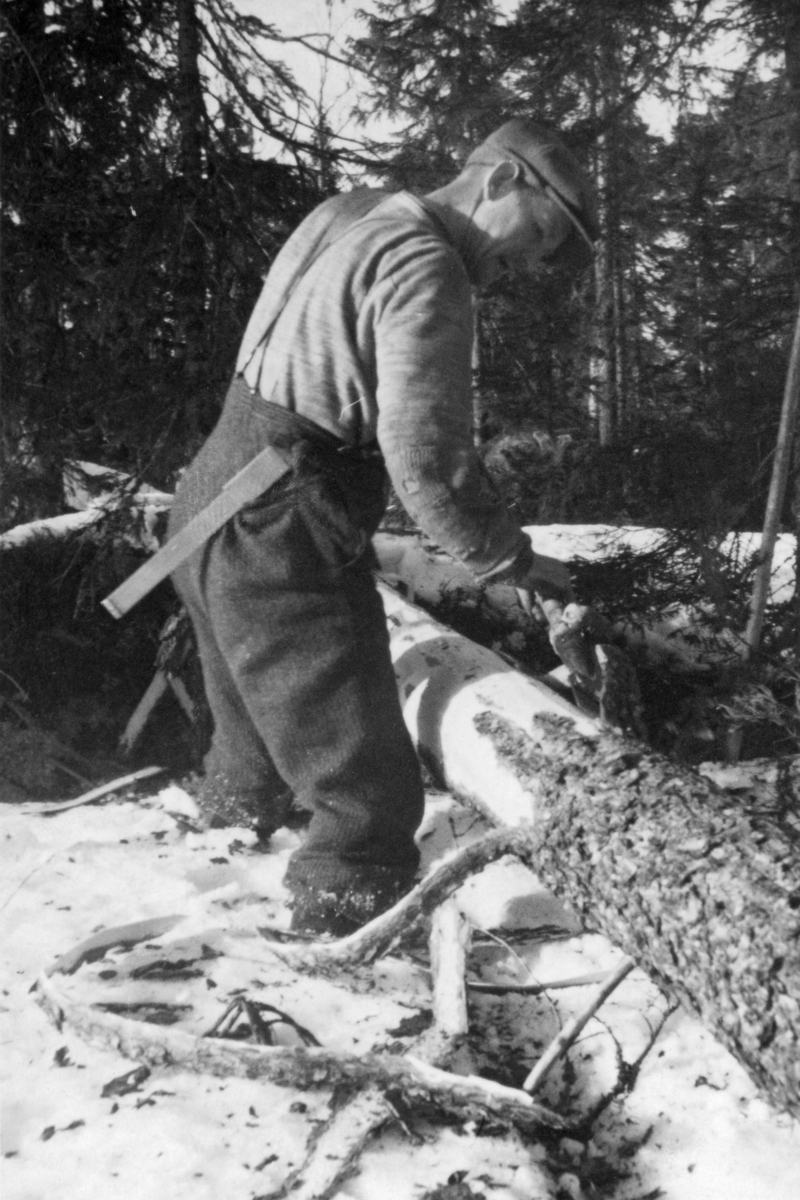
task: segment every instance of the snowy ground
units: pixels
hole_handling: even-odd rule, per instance
[[[280,1193],[289,1173],[303,1162],[310,1134],[329,1113],[327,1092],[301,1092],[263,1082],[155,1070],[133,1090],[109,1085],[136,1066],[116,1053],[91,1047],[67,1027],[57,1030],[38,1005],[32,988],[39,974],[97,930],[153,917],[182,917],[163,938],[53,977],[62,991],[86,1006],[144,1000],[181,1006],[181,1026],[199,1034],[210,1027],[237,992],[276,1005],[312,1031],[323,1045],[343,1052],[410,1048],[404,1022],[430,1009],[429,976],[409,955],[380,960],[371,971],[323,980],[279,970],[256,928],[288,926],[282,875],[301,832],[281,829],[263,855],[245,830],[193,833],[175,812],[191,802],[175,787],[161,792],[47,815],[17,803],[0,803],[2,945],[0,951],[2,1034],[2,1179],[4,1199],[125,1200],[262,1200]],[[768,1108],[731,1056],[690,1016],[680,1011],[670,1015],[643,1061],[633,1090],[612,1103],[596,1123],[591,1140],[527,1139],[491,1124],[429,1124],[411,1113],[411,1134],[394,1124],[375,1137],[361,1159],[361,1170],[335,1194],[353,1200],[441,1200],[612,1197],[622,1200],[794,1200],[800,1195],[800,1124]],[[501,861],[463,886],[457,899],[477,931],[469,972],[476,981],[554,983],[601,976],[617,966],[621,955],[601,937],[581,934],[564,909],[520,865]],[[667,1004],[640,971],[633,971],[585,1028],[565,1065],[556,1066],[538,1099],[551,1108],[577,1119],[614,1086],[623,1063],[635,1063],[664,1017]],[[518,1086],[567,1019],[587,1006],[597,982],[548,989],[540,996],[470,994],[470,1054],[459,1065]],[[448,795],[431,795],[420,839],[425,865],[481,835],[482,825]],[[611,537],[638,547],[653,531],[553,526],[529,530],[539,551],[565,558],[604,556]],[[178,958],[205,944],[215,952],[177,981],[135,975],[153,943]],[[776,555],[774,589],[793,589],[789,542]],[[439,586],[439,578],[416,578],[414,563],[396,570],[413,592]]]
[[[402,1020],[430,1007],[426,972],[408,957],[380,960],[371,980],[292,978],[273,970],[256,926],[288,924],[281,876],[301,833],[279,830],[268,854],[256,853],[246,831],[191,832],[162,806],[180,807],[182,794],[173,788],[149,799],[116,801],[46,816],[0,804],[2,872],[2,1191],[6,1200],[85,1200],[102,1195],[105,1200],[252,1200],[273,1195],[303,1158],[310,1131],[328,1112],[326,1092],[303,1093],[261,1082],[155,1070],[135,1091],[103,1095],[103,1088],[136,1065],[115,1053],[98,1050],[48,1021],[30,989],[40,972],[99,928],[177,913],[185,918],[158,943],[178,949],[197,938],[224,951],[184,981],[160,983],[126,977],[125,968],[143,948],[114,952],[70,976],[56,975],[59,986],[87,1004],[157,995],[186,1008],[187,1027],[199,1032],[222,1013],[231,993],[242,989],[287,1011],[328,1047],[359,1050],[402,1043]],[[676,1200],[795,1200],[800,1193],[800,1125],[768,1108],[738,1065],[690,1016],[675,1012],[648,1053],[632,1093],[609,1107],[588,1144],[556,1139],[539,1145],[492,1126],[414,1124],[414,1141],[398,1126],[386,1128],[362,1156],[361,1171],[336,1194],[356,1200],[467,1200],[471,1196],[534,1200],[538,1197],[612,1196],[630,1200],[661,1195]],[[599,936],[581,936],[564,911],[520,865],[502,861],[463,886],[458,900],[476,928],[495,931],[495,940],[479,939],[469,967],[475,979],[554,982],[610,970],[620,961],[618,952]],[[586,1027],[565,1068],[558,1067],[539,1098],[558,1111],[583,1112],[617,1079],[616,1053],[630,1063],[640,1054],[666,1005],[641,972],[633,972]],[[597,984],[553,989],[540,996],[471,996],[474,1063],[521,1080],[568,1016],[585,1007]],[[432,795],[420,837],[426,863],[481,834],[476,819],[447,796]]]

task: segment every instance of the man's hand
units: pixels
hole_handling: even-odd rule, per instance
[[[551,557],[535,553],[533,565],[522,579],[515,584],[521,605],[528,615],[546,617],[542,610],[542,604],[552,600],[560,608],[572,602],[574,598],[569,571],[563,562]]]

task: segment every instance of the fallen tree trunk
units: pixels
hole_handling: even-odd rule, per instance
[[[580,914],[586,928],[604,933],[668,991],[682,1000],[733,1053],[776,1106],[800,1117],[800,856],[789,826],[748,810],[691,769],[671,762],[639,743],[606,733],[539,682],[510,670],[502,659],[460,638],[387,589],[382,592],[392,635],[393,656],[407,722],[423,757],[445,783],[502,825],[530,826],[539,877]]]
[[[40,519],[16,526],[0,535],[0,551],[20,550],[43,543],[61,541],[81,534],[95,532],[110,515],[117,514],[126,504],[130,514],[129,526],[122,535],[127,545],[152,552],[158,549],[161,543],[162,528],[165,524],[164,514],[168,512],[171,505],[171,495],[148,490],[140,493],[127,493],[123,496],[78,511]]]
[[[17,526],[6,532],[0,534],[0,550],[13,550],[20,549],[34,543],[63,539],[84,532],[98,524],[105,512],[99,508],[86,511],[68,513],[53,517],[39,519]]]

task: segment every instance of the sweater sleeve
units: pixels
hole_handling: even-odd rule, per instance
[[[443,549],[465,563],[479,577],[520,579],[533,562],[530,541],[514,520],[482,466],[472,439],[471,361],[473,321],[469,280],[455,251],[435,237],[415,237],[385,264],[372,290],[372,316],[377,378],[378,438],[394,488],[411,518]]]

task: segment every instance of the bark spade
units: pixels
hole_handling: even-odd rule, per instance
[[[734,1054],[774,1105],[800,1117],[800,853],[791,826],[752,810],[693,771],[650,751],[644,744],[606,733],[536,681],[519,676],[501,659],[459,637],[386,589],[384,594],[405,717],[421,754],[446,784],[502,824],[530,827],[536,869],[542,880],[579,913],[586,929],[604,933],[667,991],[681,1000]]]

